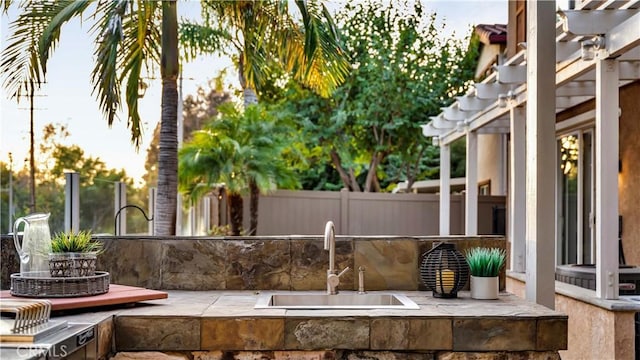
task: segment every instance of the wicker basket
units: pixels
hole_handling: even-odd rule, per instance
[[[18,273],[11,275],[11,295],[23,297],[48,298],[56,298],[75,297],[92,296],[107,293],[109,290],[110,276],[108,272],[96,272],[94,276],[74,277],[50,277],[24,276]]]
[[[97,252],[89,252],[85,253],[53,253],[49,254],[49,269],[52,277],[78,277],[91,276],[95,275],[97,256]]]

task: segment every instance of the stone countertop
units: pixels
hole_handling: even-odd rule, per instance
[[[261,293],[257,291],[182,291],[170,290],[168,299],[145,301],[129,307],[106,309],[91,313],[65,314],[57,315],[71,322],[100,322],[113,316],[116,344],[118,351],[155,350],[265,350],[362,349],[428,351],[442,350],[457,351],[555,351],[567,348],[567,316],[539,305],[531,303],[508,293],[501,293],[498,300],[472,300],[467,292],[460,292],[458,299],[440,299],[432,297],[430,292],[410,291],[387,291],[406,295],[421,307],[417,310],[382,309],[362,310],[313,310],[253,309]],[[268,293],[287,293],[285,290]]]

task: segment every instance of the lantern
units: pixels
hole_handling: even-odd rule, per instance
[[[432,249],[423,254],[420,269],[420,274],[421,280],[427,288],[433,291],[433,296],[439,298],[457,298],[457,292],[465,286],[469,275],[469,268],[465,258],[458,250],[456,250],[454,244],[442,242],[434,245]]]

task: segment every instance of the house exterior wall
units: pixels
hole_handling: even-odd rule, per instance
[[[487,45],[485,44],[483,49],[480,54],[476,71],[475,76],[476,79],[480,79],[489,71],[491,66],[495,64],[496,58],[502,54],[502,46],[499,44],[495,44]]]
[[[560,355],[563,360],[600,359],[635,360],[635,323],[634,312],[624,311],[612,311],[569,297],[555,293],[555,310],[568,315],[568,348],[564,351],[560,351]],[[507,291],[525,299],[525,284],[518,280],[507,276]]]
[[[622,217],[623,222],[622,243],[627,264],[640,265],[640,205],[640,190],[638,186],[640,182],[640,143],[639,139],[640,133],[640,90],[640,81],[635,82],[622,88],[620,92],[620,99],[621,109],[619,142],[621,170],[618,177],[619,195],[619,213]]]
[[[490,180],[491,188],[490,195],[506,195],[506,184],[503,184],[505,180],[503,174],[507,170],[503,167],[507,159],[505,153],[504,155],[503,134],[483,134],[478,137],[478,151],[481,156],[478,157],[478,183],[480,185]]]

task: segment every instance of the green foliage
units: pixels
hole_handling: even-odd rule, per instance
[[[102,242],[92,241],[92,235],[90,231],[82,231],[78,232],[60,232],[55,234],[51,239],[52,245],[52,253],[60,253],[79,252],[83,253],[88,252],[98,252],[102,250],[103,246]]]
[[[395,176],[412,180],[422,177],[430,170],[421,160],[428,151],[427,139],[422,136],[420,126],[439,113],[441,108],[448,105],[452,97],[465,91],[473,78],[475,63],[471,61],[477,53],[469,52],[463,42],[438,37],[442,29],[437,26],[435,14],[424,15],[420,2],[415,2],[412,7],[401,3],[383,3],[371,1],[346,5],[344,14],[337,18],[344,21],[343,33],[347,51],[351,57],[353,70],[345,83],[336,94],[339,106],[332,119],[345,119],[345,131],[351,135],[358,148],[368,154],[368,180],[364,189],[374,190],[374,178],[378,177],[376,166],[383,164],[387,156],[394,154],[393,161],[400,173]]]
[[[229,102],[218,107],[222,116],[213,119],[200,131],[195,132],[191,141],[187,142],[180,152],[179,181],[181,191],[196,199],[210,190],[211,186],[223,183],[229,192],[245,195],[249,193],[249,183],[254,180],[263,194],[278,188],[294,188],[298,186],[297,180],[285,161],[286,156],[296,157],[297,155],[289,150],[291,130],[286,124],[279,122],[261,105],[252,105],[242,112]]]
[[[354,191],[380,191],[391,188],[395,182],[407,180],[412,183],[416,180],[439,177],[439,148],[423,137],[420,125],[428,122],[430,117],[438,114],[442,107],[449,105],[454,96],[465,91],[472,82],[478,51],[478,39],[453,40],[440,37],[444,25],[438,25],[436,14],[424,14],[419,2],[408,5],[404,3],[368,1],[350,3],[335,17],[340,25],[346,54],[350,59],[352,69],[344,84],[335,91],[333,98],[325,99],[316,96],[301,86],[290,82],[283,93],[286,100],[280,103],[278,108],[282,115],[295,119],[304,140],[304,152],[314,169],[299,169],[309,171],[317,183],[305,183],[305,189],[346,187]],[[452,151],[453,174],[457,164],[456,152]],[[330,174],[323,174],[317,170],[331,168]],[[333,181],[338,173],[342,184]]]
[[[261,90],[261,86],[274,70],[281,70],[307,85],[324,96],[328,96],[343,80],[348,71],[348,64],[343,56],[333,20],[321,1],[296,1],[294,11],[289,10],[290,3],[285,1],[272,0],[270,1],[212,1],[202,2],[202,23],[183,22],[180,28],[180,41],[188,58],[207,53],[227,53],[228,49],[235,49],[234,59],[237,65],[243,89]],[[301,23],[295,19],[295,10],[302,17]]]
[[[471,275],[478,277],[494,277],[499,275],[499,271],[504,265],[506,257],[506,253],[503,249],[495,248],[489,248],[477,247],[469,250],[465,255],[465,257],[469,265]]]
[[[232,103],[225,103],[218,108],[222,116],[213,119],[201,130],[193,133],[193,138],[185,144],[179,154],[179,190],[195,200],[217,187],[223,187],[228,194],[233,234],[238,236],[242,223],[242,195],[271,192],[277,188],[296,188],[300,185],[289,163],[300,160],[299,154],[290,146],[293,136],[290,126],[274,117],[261,105],[251,105],[243,111],[238,110]]]

